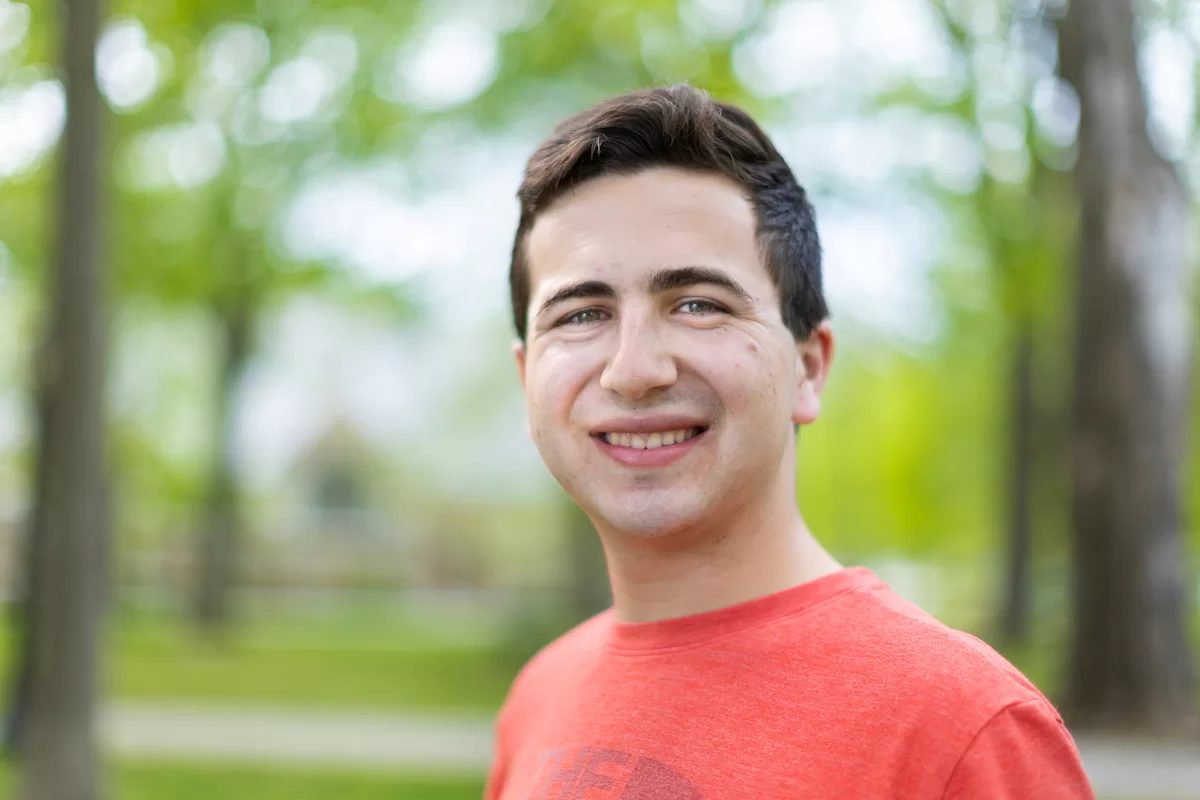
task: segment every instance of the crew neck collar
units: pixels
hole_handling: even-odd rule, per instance
[[[609,646],[614,650],[643,652],[686,647],[741,631],[754,628],[807,611],[841,594],[881,582],[866,566],[847,567],[807,582],[770,594],[711,611],[650,622],[621,622],[611,616]]]

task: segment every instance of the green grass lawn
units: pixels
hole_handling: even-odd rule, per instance
[[[480,800],[484,786],[483,779],[447,779],[407,777],[368,772],[341,772],[190,763],[128,762],[117,765],[105,775],[111,788],[108,800],[276,800],[386,800]],[[15,782],[11,767],[5,764],[0,772],[0,800],[15,798]]]
[[[221,644],[202,639],[185,626],[166,618],[144,616],[120,618],[110,623],[104,682],[108,696],[121,700],[197,704],[247,704],[356,708],[376,710],[446,709],[494,711],[501,702],[520,662],[486,645],[465,646],[436,636],[424,629],[381,616],[259,620],[239,627]],[[6,674],[12,662],[12,636],[6,624],[0,634],[0,668]]]

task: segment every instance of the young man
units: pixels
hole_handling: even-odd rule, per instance
[[[839,566],[806,528],[795,503],[796,427],[816,421],[833,352],[813,210],[784,160],[750,116],[685,85],[632,93],[600,104],[565,120],[531,158],[519,195],[522,209],[510,268],[517,358],[533,439],[550,470],[593,521],[604,547],[615,604],[544,648],[517,677],[497,721],[496,755],[486,794],[488,800],[693,800],[845,798],[1092,798],[1071,737],[1048,701],[1006,661],[978,640],[947,628],[895,594],[867,569]]]

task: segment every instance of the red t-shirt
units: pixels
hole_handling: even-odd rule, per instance
[[[620,623],[609,610],[585,622],[546,647],[527,664],[514,682],[497,721],[496,753],[486,792],[486,800],[802,800],[810,798],[1003,798],[1073,800],[1093,797],[1072,739],[1052,706],[1016,669],[981,641],[945,626],[900,597],[866,568],[855,567],[764,597],[706,613],[650,623]]]

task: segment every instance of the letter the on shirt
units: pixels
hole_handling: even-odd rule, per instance
[[[695,785],[685,777],[661,762],[649,757],[642,757],[638,762],[620,800],[703,800],[703,795]]]
[[[562,787],[556,796],[562,798],[569,797],[572,788],[587,766],[592,747],[584,747],[578,752],[571,765],[568,751],[564,749],[558,749],[547,754],[549,773],[548,778],[532,796],[537,800],[549,800],[551,788],[557,785]]]
[[[601,747],[557,748],[546,751],[539,757],[539,768],[527,800],[704,800],[703,795],[691,781],[674,769],[652,757],[637,757],[627,752]]]
[[[607,790],[613,787],[616,781],[616,776],[598,773],[596,768],[606,764],[625,765],[632,757],[627,753],[604,748],[597,748],[593,753],[586,772],[582,776],[571,796],[572,800],[584,800],[589,789]]]

